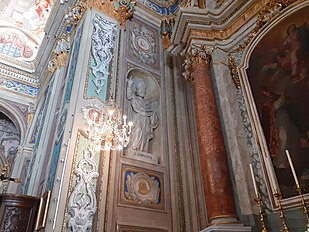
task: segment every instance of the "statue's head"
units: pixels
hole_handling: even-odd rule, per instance
[[[136,95],[141,97],[145,97],[146,93],[146,86],[143,80],[140,80],[140,81],[136,83]]]

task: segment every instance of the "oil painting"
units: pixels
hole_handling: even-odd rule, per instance
[[[266,33],[254,49],[249,61],[249,66],[247,73],[252,92],[258,113],[264,136],[283,198],[287,198],[297,195],[296,191],[296,187],[286,154],[286,149],[290,153],[300,184],[308,194],[309,190],[309,15],[309,7],[306,7],[293,13],[282,20]]]

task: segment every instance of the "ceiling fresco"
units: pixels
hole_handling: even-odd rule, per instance
[[[44,29],[52,4],[52,0],[0,0],[0,20],[8,22],[16,26],[24,28],[31,31],[41,39],[43,38],[44,33]]]
[[[39,46],[43,38],[45,25],[51,9],[52,4],[52,0],[0,0],[0,60],[6,60],[6,57],[11,57],[17,60],[28,62],[35,59]]]

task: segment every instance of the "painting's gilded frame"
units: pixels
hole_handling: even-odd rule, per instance
[[[249,81],[247,71],[249,67],[249,62],[252,54],[255,48],[266,34],[287,17],[301,9],[309,6],[309,2],[300,0],[299,1],[291,0],[281,1],[283,0],[272,0],[267,4],[259,14],[255,27],[241,45],[229,53],[229,66],[232,78],[237,89],[241,89],[244,96],[252,127],[253,135],[255,137],[260,155],[263,173],[266,179],[265,180],[273,208],[276,209],[279,207],[278,203],[274,196],[275,192],[275,186],[278,186],[278,183],[263,131]],[[299,196],[283,199],[281,203],[284,208],[289,208],[296,207],[301,205],[301,200]],[[241,54],[241,59],[237,62],[235,58],[237,53]],[[309,194],[305,194],[305,201],[309,200]],[[285,5],[281,3],[285,1]]]
[[[51,195],[51,191],[48,191],[44,193],[40,199],[40,203],[38,212],[36,221],[35,230],[38,230],[45,227],[46,223],[47,216],[50,200]]]

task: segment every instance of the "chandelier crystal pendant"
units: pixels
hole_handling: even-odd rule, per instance
[[[88,125],[88,139],[90,140],[90,144],[92,148],[97,151],[100,150],[121,150],[128,145],[130,136],[132,132],[132,122],[127,122],[127,116],[122,114],[116,103],[112,98],[104,102],[102,109],[100,109],[97,107],[88,107],[85,109],[83,109],[85,118],[86,118]]]

